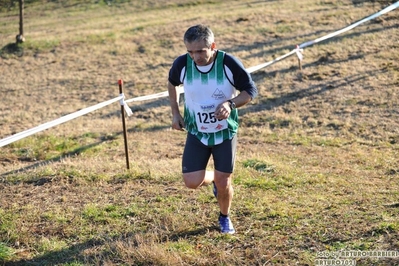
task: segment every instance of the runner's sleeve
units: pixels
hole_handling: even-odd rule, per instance
[[[168,79],[171,84],[175,86],[179,86],[179,85],[183,84],[183,80],[181,80],[181,76],[183,68],[186,66],[187,58],[187,54],[186,54],[179,56],[173,63],[173,64],[170,70],[169,71],[169,75]]]
[[[229,68],[232,73],[233,77],[233,80],[229,80],[230,82],[237,90],[242,91],[246,91],[251,97],[253,99],[257,96],[258,92],[257,88],[251,76],[246,70],[241,62],[235,57],[231,55],[226,53],[226,54],[224,58],[224,65]]]

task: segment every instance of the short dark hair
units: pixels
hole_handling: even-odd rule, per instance
[[[200,41],[205,41],[205,43],[209,48],[211,45],[214,41],[214,35],[211,29],[207,26],[202,24],[198,24],[189,28],[185,33],[184,36],[184,42],[190,43]]]

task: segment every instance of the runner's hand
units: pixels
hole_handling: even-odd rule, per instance
[[[216,109],[215,113],[215,117],[218,119],[227,119],[230,115],[231,110],[228,102],[224,102],[220,104],[219,104]]]

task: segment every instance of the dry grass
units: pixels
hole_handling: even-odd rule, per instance
[[[299,70],[294,56],[252,74],[261,94],[255,101],[241,110],[241,128],[235,176],[235,197],[231,216],[238,232],[235,236],[219,235],[216,225],[218,209],[209,187],[194,192],[185,188],[180,178],[180,162],[185,134],[170,130],[170,111],[167,99],[130,104],[135,114],[127,119],[131,170],[126,172],[119,103],[0,148],[0,261],[7,265],[314,265],[317,252],[347,250],[399,250],[398,236],[399,108],[397,90],[399,84],[398,23],[396,10],[334,38],[304,50],[303,71]],[[218,47],[239,57],[247,68],[263,63],[291,51],[297,45],[342,28],[379,10],[380,6],[368,2],[342,1],[177,1],[135,1],[123,4],[111,0],[109,6],[102,3],[63,1],[27,6],[25,13],[25,43],[18,48],[12,44],[18,31],[17,10],[3,11],[0,15],[0,94],[0,139],[119,95],[117,80],[122,77],[127,98],[165,91],[168,70],[174,58],[185,51],[181,36],[187,27],[202,22],[213,27]],[[357,258],[357,265],[393,265],[399,263],[397,258]]]

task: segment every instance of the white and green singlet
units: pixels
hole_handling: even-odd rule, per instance
[[[236,134],[239,126],[237,109],[233,109],[227,120],[218,120],[215,116],[215,109],[221,103],[233,98],[238,94],[237,90],[241,91],[245,90],[253,98],[257,95],[257,90],[250,76],[245,70],[241,63],[234,57],[222,51],[218,50],[215,60],[209,66],[197,66],[190,56],[186,54],[181,56],[176,59],[169,73],[169,80],[172,85],[177,86],[183,84],[184,88],[184,120],[187,131],[196,136],[204,144],[208,146],[216,145],[221,143],[225,140],[230,139]]]

